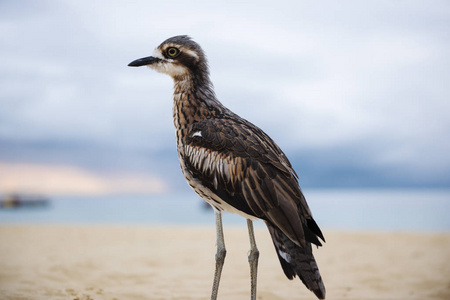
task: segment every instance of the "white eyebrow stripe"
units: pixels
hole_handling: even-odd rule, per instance
[[[152,54],[153,57],[158,58],[162,60],[166,60],[167,61],[172,62],[174,61],[173,59],[169,59],[163,56],[161,49],[157,48],[155,48]],[[199,57],[197,53],[196,52],[189,49],[183,48],[182,47],[179,51],[184,52],[190,56],[195,58],[195,60],[199,61]],[[168,47],[179,47],[176,45],[168,44]],[[167,49],[166,47],[165,49]]]
[[[196,52],[193,51],[189,49],[182,49],[182,52],[184,52],[193,57],[198,61],[199,59],[199,57]]]

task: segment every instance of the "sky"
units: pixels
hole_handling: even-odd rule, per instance
[[[0,191],[21,190],[64,193],[147,192],[160,193],[189,190],[179,169],[172,116],[172,78],[145,68],[130,68],[126,65],[135,59],[151,55],[155,47],[171,36],[187,34],[200,44],[208,56],[212,80],[219,100],[233,111],[260,127],[274,139],[288,156],[300,177],[300,185],[305,188],[450,188],[450,178],[450,2],[445,1],[177,1],[16,1],[0,1],[0,181]]]

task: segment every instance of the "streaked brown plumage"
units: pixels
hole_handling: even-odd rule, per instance
[[[139,66],[146,65],[160,72],[168,74],[174,79],[174,102],[173,113],[176,130],[178,155],[183,173],[189,185],[206,201],[215,208],[217,218],[223,210],[242,215],[248,219],[251,242],[253,237],[253,228],[250,221],[258,218],[264,220],[269,230],[283,270],[289,279],[299,276],[303,283],[321,299],[325,298],[325,289],[316,263],[312,253],[311,243],[321,247],[320,239],[325,240],[313,217],[298,184],[297,175],[283,152],[271,138],[256,126],[230,111],[218,101],[213,91],[209,76],[206,57],[199,45],[186,36],[176,36],[165,41],[155,49],[153,56],[133,61],[129,66]],[[221,219],[216,219],[218,231],[218,257],[212,299],[216,297],[222,267],[225,256]],[[256,299],[256,274],[258,251],[254,242],[249,260],[252,272],[252,299]]]

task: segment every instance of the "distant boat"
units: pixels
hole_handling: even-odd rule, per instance
[[[6,209],[10,208],[31,207],[29,208],[38,207],[43,207],[49,205],[49,200],[43,196],[35,195],[27,195],[11,194],[7,194],[0,198],[0,208],[4,208]]]

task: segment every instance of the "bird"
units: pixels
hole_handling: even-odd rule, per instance
[[[314,219],[299,185],[298,176],[287,157],[277,144],[260,128],[231,111],[218,100],[211,81],[207,57],[200,45],[187,35],[179,35],[167,39],[154,49],[152,55],[132,61],[128,66],[134,67],[145,66],[172,77],[174,83],[173,102],[173,117],[175,126],[178,157],[182,172],[187,182],[194,191],[214,209],[216,228],[216,242],[215,269],[211,295],[212,300],[217,299],[220,280],[226,254],[221,213],[225,211],[237,214],[247,219],[250,247],[248,258],[250,269],[250,291],[252,300],[256,300],[257,286],[257,271],[259,254],[254,235],[253,221],[260,219],[266,224],[271,237],[284,274],[291,280],[297,275],[305,286],[320,299],[325,299],[326,290],[312,251],[312,245],[321,246],[325,239],[319,227]]]

